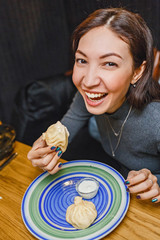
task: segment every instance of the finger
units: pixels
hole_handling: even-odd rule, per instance
[[[43,168],[43,170],[47,170],[45,168],[52,160],[56,154],[57,153],[54,152],[50,153],[46,155],[42,158],[34,159],[32,160],[32,164],[34,167],[38,167],[37,166],[41,168]]]
[[[31,160],[41,158],[50,153],[54,151],[55,150],[52,150],[50,146],[46,146],[48,147],[38,148],[39,149],[29,151],[28,155],[27,156],[29,160]]]
[[[150,175],[150,171],[148,169],[144,170],[146,169],[141,169],[143,170],[137,171],[136,175],[131,178],[129,178],[129,183],[130,187],[131,185],[135,185],[146,180],[149,176]]]
[[[62,168],[63,164],[60,162],[57,164],[56,165],[51,171],[48,171],[49,173],[53,175],[54,174],[60,170]]]
[[[152,203],[159,203],[160,201],[160,195],[158,195],[153,198],[152,199]]]
[[[47,146],[45,141],[43,139],[41,135],[33,144],[32,149],[34,150],[40,147],[46,147]]]
[[[127,178],[128,181],[131,177],[132,178],[138,174],[138,172],[133,170],[129,172]]]
[[[137,195],[137,199],[145,200],[153,198],[154,199],[159,193],[159,188],[158,184],[154,184],[154,186],[152,187],[153,188],[145,192],[141,193]]]
[[[137,171],[132,170],[132,171],[129,172],[126,180],[125,179],[125,184],[128,185],[130,184],[130,179],[131,179],[138,174]]]
[[[131,193],[138,193],[147,191],[149,189],[154,187],[153,182],[150,181],[150,179],[148,179],[138,184],[130,186],[128,186],[130,194]]]
[[[46,165],[44,169],[46,170],[51,174],[55,173],[55,170],[54,169],[57,164],[57,163],[59,159],[58,152],[51,160],[48,165]]]

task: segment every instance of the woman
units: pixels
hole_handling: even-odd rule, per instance
[[[160,104],[159,100],[160,96],[160,85],[151,79],[153,64],[153,43],[151,34],[143,19],[138,15],[123,9],[101,9],[94,12],[83,22],[78,26],[73,35],[73,49],[75,56],[75,62],[73,70],[73,81],[78,91],[69,110],[63,118],[61,122],[67,127],[70,133],[69,141],[71,142],[73,138],[91,116],[95,116],[101,138],[101,142],[107,154],[111,155],[116,162],[120,163],[128,174],[125,184],[129,187],[126,189],[132,193],[137,194],[137,198],[143,200],[149,199],[154,203],[160,202],[160,122]],[[34,144],[28,156],[34,166],[38,166],[46,170],[52,174],[59,170],[61,163],[57,164],[57,160],[61,157],[62,152],[54,146],[50,149],[40,137]]]

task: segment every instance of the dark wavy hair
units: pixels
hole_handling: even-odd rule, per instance
[[[131,84],[127,94],[127,98],[130,104],[134,106],[135,108],[140,109],[144,107],[144,105],[154,100],[160,100],[160,85],[156,81],[152,79],[153,64],[154,60],[153,49],[153,42],[152,35],[150,30],[141,16],[137,14],[121,8],[109,8],[107,9],[99,9],[89,15],[87,19],[82,22],[75,30],[72,37],[72,43],[73,53],[75,54],[76,50],[77,50],[80,38],[89,31],[94,28],[102,26],[105,26],[111,30],[115,33],[124,41],[128,44],[133,59],[134,69],[139,68],[143,61],[146,61],[145,69],[141,77],[136,84],[135,89]]]

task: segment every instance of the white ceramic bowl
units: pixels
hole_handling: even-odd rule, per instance
[[[80,196],[86,199],[90,199],[96,196],[97,193],[99,188],[99,183],[96,179],[92,178],[87,177],[89,178],[85,178],[81,179],[78,183],[77,181],[76,188],[76,190]]]

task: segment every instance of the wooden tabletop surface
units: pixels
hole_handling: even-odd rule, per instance
[[[19,155],[14,159],[6,166],[0,171],[0,240],[31,240],[36,239],[27,229],[24,224],[21,215],[21,204],[23,196],[26,190],[31,183],[36,177],[43,172],[38,168],[33,167],[31,163],[27,158],[27,154],[30,148],[31,147],[19,142],[15,142],[15,151]],[[154,204],[149,201],[145,201],[137,200],[135,196],[131,196],[130,205],[127,214],[117,228],[103,239],[124,240],[156,240],[160,239],[160,204]]]

